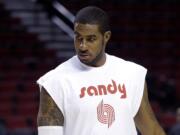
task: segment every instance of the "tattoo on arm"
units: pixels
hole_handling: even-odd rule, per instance
[[[64,122],[64,117],[61,111],[58,107],[54,101],[44,88],[42,88],[40,94],[40,105],[39,109],[38,116],[37,120],[38,126],[63,126]]]

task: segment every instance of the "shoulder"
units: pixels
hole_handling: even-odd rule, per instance
[[[117,64],[121,63],[124,63],[126,61],[123,59],[113,55],[107,54],[108,58],[111,62],[112,63],[117,63],[115,64],[119,63]]]
[[[120,69],[125,68],[123,69],[133,71],[140,70],[146,71],[147,69],[141,65],[134,62],[125,60],[125,59],[120,58],[116,56],[110,55],[108,55],[108,56],[110,60],[112,65],[116,65],[117,66],[122,68]]]
[[[58,65],[57,67],[50,71],[51,72],[53,72],[51,74],[61,75],[62,77],[62,75],[70,73],[74,71],[75,69],[76,71],[77,66],[76,68],[77,62],[77,56],[74,56],[64,62]]]
[[[75,69],[77,60],[77,58],[78,57],[74,56],[72,57],[59,65],[53,70],[56,72],[60,72],[64,73],[65,72],[69,72],[74,69]]]
[[[71,74],[69,73],[74,71],[73,70],[75,67],[75,56],[62,63],[58,65],[58,66],[44,74],[44,75],[41,76],[37,82],[44,82],[48,80],[58,81],[59,79],[63,80],[61,79],[64,78],[67,74]]]
[[[127,61],[126,66],[127,64],[127,68],[128,67],[132,70],[145,71],[147,71],[147,69],[143,66],[134,62],[130,61]]]

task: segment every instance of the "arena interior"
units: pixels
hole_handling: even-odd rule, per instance
[[[144,66],[148,69],[147,80],[150,101],[153,109],[158,120],[167,133],[169,135],[169,131],[176,122],[176,110],[180,105],[180,29],[180,3],[175,0],[165,0],[163,1],[157,0],[85,0],[0,0],[0,135],[37,135],[37,126],[36,122],[39,100],[39,89],[35,81],[42,75],[48,71],[69,58],[74,55],[73,36],[73,19],[78,10],[85,6],[92,5],[98,6],[109,13],[111,22],[112,38],[107,48],[107,52],[127,60],[133,61]]]

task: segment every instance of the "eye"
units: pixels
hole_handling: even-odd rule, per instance
[[[82,37],[77,35],[76,34],[75,39],[78,41],[82,41]]]
[[[87,40],[89,42],[94,42],[96,39],[96,37],[88,37]]]

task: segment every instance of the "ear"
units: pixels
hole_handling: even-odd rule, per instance
[[[111,31],[106,31],[104,34],[104,39],[106,45],[111,37]]]

